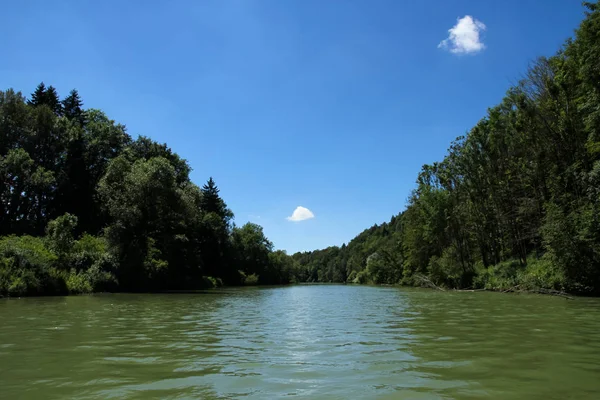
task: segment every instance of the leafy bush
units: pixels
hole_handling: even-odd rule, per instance
[[[223,286],[223,282],[220,278],[216,278],[211,276],[203,276],[202,278],[202,282],[201,287],[204,288],[215,288]]]
[[[557,266],[556,262],[553,262],[550,255],[547,254],[540,258],[536,258],[532,257],[528,259],[527,268],[523,271],[519,271],[516,279],[520,286],[526,289],[536,289],[538,288],[560,290],[561,291],[569,289],[563,270]]]
[[[567,285],[564,273],[552,260],[550,255],[547,254],[540,258],[534,257],[528,257],[526,267],[521,266],[517,260],[509,260],[487,268],[483,268],[480,264],[477,269],[477,275],[474,280],[474,286],[478,288],[483,288],[491,290],[504,290],[517,287],[530,290],[543,289],[566,290]]]
[[[366,270],[370,281],[374,283],[381,284],[392,284],[397,282],[397,277],[396,279],[397,272],[390,264],[386,259],[377,253],[372,253],[367,259],[367,263]]]
[[[517,275],[518,270],[523,269],[517,260],[509,260],[487,268],[485,268],[481,265],[476,266],[477,274],[473,282],[475,288],[483,288],[491,290],[500,290],[514,287],[518,284]]]
[[[356,275],[357,275],[356,271],[351,271],[347,278],[347,282],[352,283],[354,283],[355,278],[356,280]]]
[[[59,258],[67,257],[71,250],[74,242],[73,232],[77,225],[78,220],[76,216],[67,213],[49,222],[46,228],[46,239],[48,244],[48,248],[55,252]]]
[[[68,291],[72,294],[76,294],[91,293],[93,289],[92,285],[86,273],[82,271],[77,272],[74,268],[68,274],[66,279],[66,283]]]
[[[100,262],[99,264],[95,264],[84,273],[91,287],[93,292],[112,291],[116,291],[118,282],[114,274],[105,270]]]
[[[71,293],[86,293],[116,289],[117,283],[114,273],[117,267],[117,261],[107,250],[106,241],[102,238],[85,235],[78,241],[72,241],[62,228],[64,224],[60,223],[57,227],[51,224],[49,230],[49,236],[45,238],[39,238],[28,236],[11,236],[0,238],[0,295],[13,296],[62,294]]]
[[[369,275],[367,270],[366,269],[357,273],[356,276],[352,282],[358,284],[365,284],[370,283]]]
[[[455,288],[471,286],[474,272],[469,266],[464,266],[459,260],[458,252],[454,246],[450,246],[444,250],[441,257],[433,256],[430,258],[428,266],[428,273],[432,281],[437,285]]]
[[[258,284],[259,280],[259,276],[256,274],[252,274],[245,277],[244,285],[250,286],[254,286]]]
[[[57,294],[66,292],[65,284],[54,267],[58,257],[48,249],[42,239],[29,236],[9,236],[0,239],[0,294],[11,296]]]
[[[78,272],[85,272],[83,275],[91,287],[93,292],[116,290],[117,282],[115,275],[118,265],[116,258],[108,252],[108,242],[103,238],[84,234],[74,245],[70,257],[70,266]]]

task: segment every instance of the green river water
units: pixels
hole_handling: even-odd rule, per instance
[[[330,399],[600,399],[600,299],[566,299],[546,296],[451,292],[383,287],[328,285],[226,289],[194,294],[125,294],[0,300],[0,399],[201,399],[234,398],[275,399],[284,397]]]

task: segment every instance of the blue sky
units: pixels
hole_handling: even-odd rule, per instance
[[[343,244],[371,225],[385,221],[403,209],[421,166],[442,159],[451,141],[471,128],[523,73],[534,57],[553,54],[583,19],[583,7],[575,0],[434,1],[364,0],[290,0],[128,1],[5,1],[0,11],[0,89],[15,88],[29,94],[40,81],[56,86],[62,96],[77,87],[87,107],[100,108],[112,118],[126,125],[133,136],[143,134],[168,145],[187,160],[193,168],[192,179],[199,185],[213,175],[239,226],[249,220],[261,224],[276,247],[292,252]],[[458,36],[440,46],[459,19],[468,16],[453,32]],[[308,209],[315,217],[298,222],[306,212],[301,210],[291,217],[298,205]]]

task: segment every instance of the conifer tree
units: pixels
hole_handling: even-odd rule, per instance
[[[70,93],[62,102],[63,111],[63,115],[70,120],[78,121],[82,127],[85,123],[85,114],[83,110],[83,103],[76,89],[72,89]]]
[[[47,90],[43,81],[36,88],[34,92],[32,93],[31,98],[32,99],[28,100],[28,104],[35,107],[41,104],[44,104],[46,96],[46,92]]]

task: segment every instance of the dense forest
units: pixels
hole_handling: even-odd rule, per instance
[[[190,165],[167,147],[141,135],[134,140],[123,126],[110,119],[100,110],[85,108],[76,89],[61,100],[55,88],[41,83],[28,99],[12,88],[0,93],[0,269],[0,296],[11,296],[80,293],[100,291],[149,291],[194,289],[221,285],[288,283],[293,275],[292,258],[282,251],[275,251],[260,226],[250,223],[238,228],[233,222],[233,214],[219,194],[219,190],[212,177],[201,189],[189,180]]]
[[[536,60],[516,86],[510,88],[500,103],[489,109],[487,115],[465,135],[456,138],[443,161],[423,166],[405,210],[390,221],[364,231],[346,245],[293,255],[294,260],[300,264],[298,279],[311,282],[398,283],[412,285],[435,285],[440,287],[503,290],[514,288],[559,290],[583,294],[600,294],[600,2],[586,4],[586,15],[573,40],[569,40],[555,56]]]

